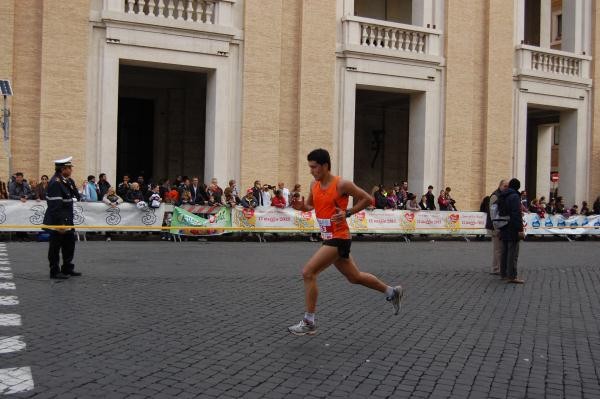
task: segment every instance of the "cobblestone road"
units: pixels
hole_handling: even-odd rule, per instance
[[[319,244],[296,242],[257,243],[189,242],[111,242],[79,243],[75,263],[84,276],[63,282],[49,282],[45,259],[47,244],[10,242],[7,246],[19,304],[0,312],[21,314],[21,327],[0,326],[0,337],[20,336],[27,347],[11,353],[0,353],[0,368],[30,367],[36,389],[15,397],[58,398],[190,398],[194,397],[301,398],[309,397],[562,398],[600,398],[600,245],[596,242],[548,242],[523,244],[520,263],[525,286],[508,285],[489,275],[490,242],[353,243],[353,254],[363,269],[374,273],[391,283],[402,282],[407,288],[407,297],[400,315],[392,317],[392,309],[381,294],[350,284],[332,267],[321,276],[318,316],[319,334],[313,337],[293,337],[285,329],[299,320],[303,312],[303,294],[299,268]]]

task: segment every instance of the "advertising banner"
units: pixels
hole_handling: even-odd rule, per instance
[[[425,211],[382,210],[377,209],[362,211],[352,216],[348,222],[353,233],[408,234],[412,234],[479,235],[486,234],[485,224],[486,218],[485,213],[475,212],[449,212]]]
[[[221,206],[217,213],[210,215],[207,219],[178,207],[174,207],[173,214],[171,221],[171,226],[176,228],[169,231],[174,234],[193,236],[214,235],[219,235],[228,231],[216,228],[217,227],[231,227],[231,214],[229,209]],[[183,227],[181,226],[192,227],[196,226],[201,227],[216,227],[213,229],[178,229],[175,227]]]
[[[113,208],[101,202],[75,202],[74,207],[74,226],[94,226],[93,231],[103,231],[118,230],[118,227],[129,226],[143,226],[142,231],[152,231],[151,227],[162,227],[164,212],[164,206],[157,208],[144,207],[140,209],[135,204],[125,203]],[[31,200],[24,202],[13,200],[1,200],[0,205],[0,231],[41,231],[38,226],[42,225],[47,207],[46,201]]]
[[[236,230],[289,233],[302,232],[306,233],[319,232],[319,228],[314,212],[300,212],[291,208],[259,207],[252,209],[217,207],[202,210],[205,217],[189,212],[182,208],[174,207],[172,221],[172,233],[188,235],[215,235],[227,232],[227,227],[232,227]],[[486,235],[485,223],[486,215],[480,212],[407,211],[399,210],[377,210],[363,210],[348,219],[351,232],[357,234],[416,234],[439,235]],[[125,203],[113,208],[101,202],[76,202],[74,206],[74,226],[94,226],[90,231],[151,231],[162,226],[165,210],[165,205],[155,209],[146,207],[140,208],[133,204]],[[564,217],[560,215],[554,215],[542,219],[536,214],[528,213],[523,215],[525,234],[540,235],[578,235],[587,234],[600,235],[600,215]],[[0,231],[39,231],[42,224],[47,206],[46,202],[32,200],[25,202],[3,199],[0,203]],[[182,226],[190,227],[197,226],[203,229],[176,229]]]
[[[281,209],[273,207],[258,207],[254,209],[245,209],[241,207],[237,207],[232,209],[231,219],[233,227],[246,228],[250,229],[259,227],[261,232],[294,232],[292,230],[307,232],[318,232],[319,230],[314,212],[303,212],[288,208]]]
[[[476,212],[437,212],[421,211],[417,212],[394,210],[366,210],[353,215],[348,221],[352,233],[405,234],[428,234],[481,235],[486,234],[485,223],[486,217],[484,213]],[[239,207],[232,210],[232,226],[251,229],[257,227],[264,231],[282,232],[296,229],[307,232],[318,232],[319,228],[313,212],[300,212],[290,208],[280,209],[269,207],[258,207],[254,209],[244,209]]]
[[[561,215],[551,215],[541,219],[536,213],[526,213],[523,218],[524,222],[525,233],[533,235],[580,235],[584,234],[595,235],[600,235],[600,215],[583,216],[583,215],[572,216],[567,218]]]

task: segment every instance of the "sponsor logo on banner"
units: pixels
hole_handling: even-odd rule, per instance
[[[256,226],[256,219],[254,215],[255,211],[252,209],[236,208],[232,209],[233,217],[233,224],[238,227],[247,228],[251,228]]]
[[[315,229],[315,223],[312,216],[312,212],[295,211],[294,213],[293,222],[294,226],[300,229]]]
[[[350,229],[359,230],[367,230],[369,226],[367,221],[366,212],[363,210],[351,216],[349,225]]]
[[[461,227],[460,214],[456,213],[450,213],[447,218],[446,221],[446,226],[450,231],[459,230]]]
[[[600,215],[592,215],[588,216],[580,215],[573,216],[566,218],[561,215],[546,215],[545,219],[540,219],[538,215],[534,213],[526,213],[523,216],[526,233],[540,235],[570,235],[593,234],[599,234],[598,227],[600,224]]]
[[[400,220],[400,225],[402,229],[409,230],[415,230],[416,228],[416,220],[415,213],[413,212],[407,212],[405,213],[404,213]]]
[[[188,227],[227,227],[231,226],[230,213],[227,208],[223,207],[215,214],[210,214],[208,219],[192,213],[180,207],[175,207],[173,213],[171,224],[174,229],[170,231],[175,234],[186,235],[191,235],[195,236],[200,235],[216,235],[226,232],[222,229],[177,229],[175,228],[185,226]]]

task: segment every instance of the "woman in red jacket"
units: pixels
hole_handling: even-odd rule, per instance
[[[438,199],[438,203],[440,211],[447,211],[448,209],[449,204],[449,200],[447,199],[445,190],[441,190]]]
[[[287,206],[286,201],[282,194],[281,190],[276,190],[275,192],[275,196],[272,200],[271,205],[277,208],[283,209]]]

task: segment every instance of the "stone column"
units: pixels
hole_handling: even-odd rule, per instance
[[[526,175],[526,156],[527,134],[527,120],[528,114],[527,103],[522,94],[517,96],[515,107],[515,119],[514,123],[515,129],[515,143],[513,149],[513,175],[517,178],[524,184]]]
[[[581,54],[583,46],[583,36],[582,31],[584,24],[584,6],[585,2],[581,1],[563,1],[562,24],[562,43],[561,47],[563,51],[567,51]],[[586,12],[591,12],[591,10],[586,10]]]
[[[338,142],[338,157],[339,167],[338,172],[342,178],[352,180],[354,176],[355,130],[356,91],[356,83],[355,79],[356,72],[342,72],[339,84],[341,85],[340,96],[340,117],[339,122],[341,126],[340,135]]]
[[[435,99],[440,95],[436,89],[429,91],[411,95],[410,102],[409,131],[408,179],[409,188],[418,196],[426,191],[426,187],[431,184],[439,188],[438,171],[439,147],[435,144],[439,137],[437,133],[438,127],[436,122],[437,118],[431,117],[437,113]]]
[[[119,0],[104,0],[103,3],[103,8],[105,11],[118,12],[124,12],[125,10],[124,6],[125,4],[123,1]]]
[[[571,206],[576,203],[580,205],[581,201],[586,200],[587,190],[587,184],[588,150],[586,136],[586,115],[585,108],[560,112],[559,167],[560,178],[559,185],[559,194],[563,196],[566,205]]]
[[[427,27],[428,23],[432,28],[433,22],[433,0],[421,0],[419,1],[413,1],[412,6],[412,25]]]
[[[540,199],[543,195],[548,200],[551,187],[550,181],[551,165],[551,153],[554,130],[554,125],[538,125],[537,140],[537,165],[536,188],[536,197]]]
[[[551,22],[552,17],[551,12],[551,0],[540,0],[540,48],[550,48],[551,36]]]
[[[117,148],[118,114],[119,70],[119,56],[116,54],[118,45],[106,43],[102,51],[100,78],[101,86],[99,99],[101,112],[98,136],[99,158],[97,163],[99,171],[107,174],[108,178],[116,182],[122,177],[116,175],[117,157]]]
[[[354,14],[354,0],[343,0],[343,16],[353,16]]]
[[[229,138],[230,134],[229,121],[231,116],[229,108],[229,98],[231,79],[231,72],[228,64],[222,64],[208,76],[207,85],[206,128],[205,133],[205,156],[204,177],[205,181],[209,181],[215,176],[221,184],[225,184],[230,177],[228,173],[229,160]]]
[[[520,44],[524,41],[525,13],[525,0],[515,0],[515,5],[516,9],[515,11],[516,19],[514,27],[515,29],[514,38],[515,44]]]

